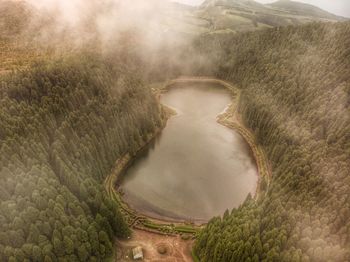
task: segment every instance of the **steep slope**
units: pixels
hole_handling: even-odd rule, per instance
[[[350,261],[350,255],[350,117],[350,22],[333,24],[314,23],[302,26],[274,29],[242,34],[234,37],[227,35],[205,37],[194,45],[201,48],[201,54],[213,63],[201,74],[208,74],[212,68],[215,76],[231,81],[242,89],[242,101],[239,106],[239,114],[247,126],[254,131],[257,143],[264,147],[272,166],[272,181],[266,190],[262,189],[259,199],[253,200],[249,198],[240,208],[226,212],[222,218],[214,218],[201,233],[196,243],[195,250],[201,261]]]
[[[26,71],[8,75],[1,77],[0,101],[0,261],[103,261],[114,254],[114,237],[128,237],[129,230],[115,203],[107,195],[103,186],[103,180],[109,174],[117,159],[127,153],[133,153],[142,141],[160,124],[159,107],[154,97],[148,89],[144,88],[139,79],[135,77],[136,72],[121,64],[103,62],[99,57],[84,54],[55,61],[47,61],[34,65]]]

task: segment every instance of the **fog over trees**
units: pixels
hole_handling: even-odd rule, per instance
[[[289,27],[269,30],[257,33],[249,33],[235,37],[209,37],[200,40],[197,46],[201,46],[204,54],[218,45],[222,49],[211,58],[215,65],[214,76],[232,81],[242,88],[243,99],[239,106],[239,111],[245,124],[254,131],[257,143],[263,145],[271,162],[272,172],[272,180],[265,194],[256,201],[249,198],[240,208],[228,212],[221,218],[214,218],[201,233],[196,243],[195,249],[202,261],[346,261],[350,259],[349,247],[350,211],[349,201],[350,145],[350,87],[349,83],[350,67],[350,23],[340,24],[312,24],[300,27]]]
[[[221,5],[199,9],[169,4],[161,1],[123,1],[105,0],[101,4],[97,1],[11,1],[0,2],[0,261],[103,261],[116,258],[115,240],[129,237],[133,232],[116,201],[107,194],[103,184],[118,159],[127,154],[134,155],[164,123],[166,115],[158,99],[159,91],[169,80],[182,76],[203,76],[225,80],[240,90],[239,116],[243,123],[255,136],[255,143],[265,150],[272,175],[269,181],[260,181],[258,198],[250,195],[239,208],[227,210],[222,216],[211,219],[195,237],[193,252],[202,261],[350,261],[350,22],[338,17],[311,16],[274,13],[261,13],[247,9],[247,5]]]
[[[0,211],[0,261],[56,261],[62,259],[69,261],[99,261],[112,255],[114,237],[126,237],[131,233],[116,205],[107,195],[102,184],[112,168],[116,159],[128,152],[133,153],[146,135],[153,132],[155,127],[160,124],[159,108],[150,90],[146,89],[134,75],[116,65],[103,62],[98,58],[78,56],[57,61],[46,61],[32,66],[30,70],[9,75],[2,79],[0,121],[1,154],[0,191],[1,202]]]

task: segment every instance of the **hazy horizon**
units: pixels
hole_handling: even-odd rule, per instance
[[[350,4],[348,0],[332,0],[334,1],[326,0],[293,0],[296,1],[311,4],[318,7],[323,9],[331,13],[341,16],[348,17],[350,18]],[[174,2],[178,2],[191,5],[198,5],[204,2],[204,0],[173,0]],[[278,1],[276,0],[256,0],[254,1],[266,4],[264,3],[272,3]]]

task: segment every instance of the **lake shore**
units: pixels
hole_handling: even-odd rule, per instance
[[[154,134],[150,134],[149,138],[140,146],[136,154],[131,157],[129,153],[116,161],[115,167],[111,173],[106,179],[105,184],[107,192],[115,199],[127,217],[130,226],[135,228],[142,229],[145,225],[147,230],[157,231],[165,233],[173,234],[182,233],[175,230],[176,227],[186,226],[185,230],[192,228],[192,233],[198,231],[205,223],[205,221],[196,221],[189,219],[175,219],[157,214],[157,218],[150,212],[139,213],[134,210],[122,199],[121,192],[116,191],[115,185],[119,177],[128,167],[132,163],[134,158],[137,157],[137,153],[141,151],[156,138],[166,125],[167,121],[172,115],[176,114],[173,109],[160,105],[163,108],[160,110],[166,110],[166,116],[160,129],[159,127]],[[256,162],[259,175],[258,184],[256,189],[255,198],[259,198],[261,179],[263,178],[269,181],[270,171],[265,155],[261,148],[255,144],[255,140],[253,135],[242,123],[237,112],[237,107],[240,96],[240,91],[229,83],[221,80],[210,78],[181,78],[170,81],[161,88],[153,91],[160,103],[160,95],[173,85],[191,82],[209,83],[213,83],[221,85],[227,88],[232,94],[232,104],[221,114],[217,118],[218,123],[236,131],[245,139],[253,153]]]

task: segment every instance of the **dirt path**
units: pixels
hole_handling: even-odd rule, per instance
[[[133,230],[133,236],[128,240],[118,240],[116,243],[116,249],[117,253],[115,261],[121,262],[126,261],[134,261],[131,257],[131,249],[137,246],[141,246],[143,250],[144,257],[143,261],[162,262],[160,261],[175,262],[192,262],[191,250],[193,244],[193,240],[184,240],[179,236],[166,236],[153,233],[147,232],[140,230]],[[167,250],[166,254],[159,254],[157,248],[161,246]]]

